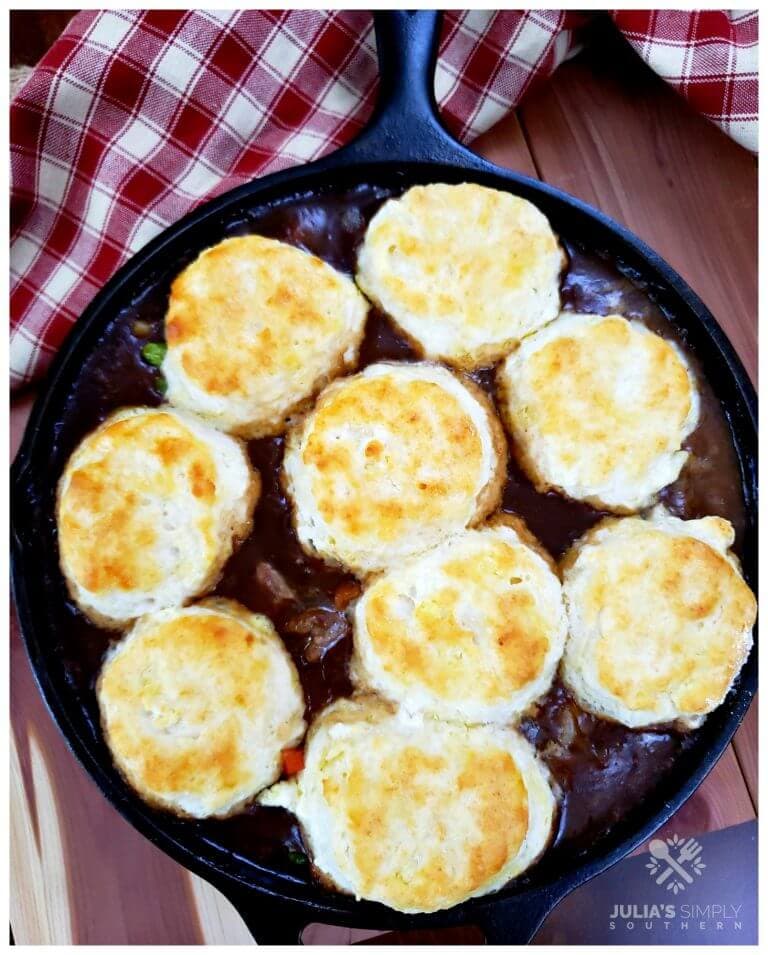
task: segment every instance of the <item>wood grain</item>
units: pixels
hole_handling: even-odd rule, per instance
[[[745,718],[734,739],[733,744],[740,768],[752,800],[755,813],[757,814],[758,800],[758,696],[756,695]]]
[[[35,926],[48,925],[60,944],[150,944],[162,940],[191,945],[201,940],[188,873],[137,833],[106,801],[70,753],[46,711],[36,688],[15,621],[11,625],[11,678],[12,742],[17,766],[12,835],[12,854],[21,854],[26,843],[16,815],[24,806],[28,830],[38,834],[41,883],[20,878],[17,869],[11,888],[14,933],[18,944],[43,944]],[[31,890],[37,903],[50,902],[49,886],[58,904],[47,915],[44,903],[32,914],[26,898]],[[67,922],[56,914],[61,906],[70,910]],[[19,805],[22,784],[26,800]]]
[[[237,944],[248,945],[253,944],[252,936],[234,907],[222,894],[203,879],[188,872],[194,908],[200,931],[200,941],[207,945],[222,944]]]
[[[756,167],[753,159],[697,115],[612,39],[593,52],[561,67],[552,82],[532,94],[521,110],[478,140],[474,147],[491,161],[546,180],[592,203],[629,226],[673,264],[712,309],[753,375],[756,371]],[[162,854],[127,824],[105,800],[68,751],[39,698],[16,628],[11,626],[12,765],[11,770],[11,920],[17,943],[27,944],[68,943],[113,944],[248,943],[251,938],[233,907],[215,890]],[[717,829],[753,818],[756,810],[757,719],[754,705],[736,739],[704,783],[668,826],[683,835]],[[312,924],[304,933],[305,943],[346,944],[368,940],[372,933]],[[462,932],[382,935],[376,943],[447,943],[478,940],[470,927]],[[12,439],[18,439],[32,400],[30,395],[12,408]]]
[[[472,149],[488,160],[498,165],[535,178],[540,178],[528,145],[517,113],[512,113],[492,129],[480,136],[472,145]]]
[[[520,116],[540,178],[591,203],[630,228],[669,261],[703,299],[727,333],[753,379],[757,373],[757,167],[754,158],[696,113],[644,65],[620,37],[601,45],[601,56],[564,63],[549,83],[535,90],[522,106]]]
[[[72,925],[60,819],[60,803],[35,731],[31,729],[28,737],[29,757],[29,785],[25,780],[17,748],[11,741],[10,798],[13,806],[34,804],[36,812],[11,812],[10,864],[14,879],[27,890],[11,892],[10,918],[18,939],[33,939],[39,944],[71,944],[74,936]]]

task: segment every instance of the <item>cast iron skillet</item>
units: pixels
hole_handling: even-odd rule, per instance
[[[119,777],[104,747],[99,749],[55,655],[45,612],[47,597],[41,569],[57,559],[42,529],[50,525],[57,477],[47,466],[61,411],[86,356],[94,350],[102,331],[150,273],[220,240],[224,224],[248,211],[296,196],[309,197],[368,183],[404,188],[414,183],[473,181],[517,194],[536,202],[557,230],[580,238],[585,245],[621,262],[646,288],[693,347],[726,412],[739,460],[747,517],[743,558],[747,580],[754,586],[756,578],[756,397],[742,365],[710,312],[669,265],[633,235],[593,208],[547,185],[490,164],[455,142],[439,122],[432,89],[439,25],[438,13],[401,11],[375,15],[381,79],[378,105],[371,123],[355,141],[323,160],[252,182],[202,206],[155,239],[120,270],[88,307],[57,356],[45,389],[36,404],[12,472],[13,584],[22,632],[41,693],[74,754],[114,806],[145,836],[182,864],[215,885],[233,902],[260,943],[296,943],[304,926],[312,921],[378,929],[432,928],[470,923],[481,927],[489,943],[527,942],[558,900],[639,846],[684,803],[718,760],[745,714],[756,687],[757,662],[754,650],[728,700],[711,717],[653,795],[588,850],[565,857],[558,853],[557,869],[545,859],[528,876],[496,894],[429,916],[404,916],[378,904],[360,901],[297,880],[291,874],[237,857],[169,818],[153,816]]]

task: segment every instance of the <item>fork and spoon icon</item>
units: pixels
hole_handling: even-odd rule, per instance
[[[683,867],[683,863],[694,861],[702,853],[702,847],[694,838],[689,838],[679,849],[677,859],[673,858],[670,847],[664,840],[658,839],[652,840],[649,845],[650,854],[660,862],[666,862],[667,867],[655,880],[658,885],[663,884],[674,871],[682,877],[689,884],[693,884],[693,878]]]

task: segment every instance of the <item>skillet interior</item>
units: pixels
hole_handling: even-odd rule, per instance
[[[454,162],[366,162],[366,142],[311,169],[294,171],[238,190],[187,218],[133,259],[95,300],[58,357],[47,389],[37,405],[14,471],[14,584],[24,636],[42,692],[72,748],[112,802],[152,841],[233,897],[259,938],[270,938],[259,924],[258,892],[305,904],[301,916],[291,907],[280,917],[296,935],[293,917],[372,927],[417,927],[478,922],[492,938],[503,927],[505,940],[527,935],[559,897],[627,853],[667,818],[692,792],[723,751],[747,707],[756,683],[756,656],[754,651],[731,696],[711,717],[652,796],[612,830],[608,837],[579,855],[562,855],[538,865],[529,876],[490,898],[476,900],[435,916],[404,917],[377,905],[331,894],[283,869],[253,864],[211,843],[193,826],[151,811],[129,791],[115,771],[84,707],[79,703],[51,637],[54,614],[50,581],[59,577],[52,519],[55,485],[63,462],[56,457],[61,441],[61,414],[84,363],[117,313],[205,247],[215,243],[255,213],[296,197],[310,198],[373,183],[398,192],[415,183],[474,181],[515,192],[537,203],[559,234],[576,237],[588,248],[604,255],[642,285],[686,338],[727,413],[739,459],[746,516],[742,556],[748,583],[755,585],[755,439],[753,397],[746,375],[706,309],[661,260],[613,223],[544,185],[497,170],[456,145]],[[276,900],[267,904],[274,922]],[[517,935],[509,926],[521,918]]]

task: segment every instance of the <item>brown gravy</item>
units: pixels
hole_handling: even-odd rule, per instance
[[[216,591],[272,618],[299,669],[310,717],[332,700],[352,692],[346,669],[351,649],[351,632],[343,608],[355,591],[355,579],[303,554],[292,530],[289,507],[278,482],[284,441],[281,437],[250,442],[249,453],[264,482],[251,536],[230,560]],[[691,739],[666,729],[633,731],[585,714],[558,683],[520,726],[548,764],[562,791],[562,809],[555,844],[575,852],[594,842],[648,795]],[[179,262],[166,275],[148,281],[146,292],[116,316],[83,369],[63,413],[52,465],[58,474],[78,441],[116,408],[126,405],[161,403],[156,370],[143,362],[139,352],[145,342],[161,340],[169,282],[187,262]],[[256,232],[288,241],[317,254],[341,270],[353,272],[357,247],[370,217],[390,192],[363,186],[343,195],[292,201],[230,227],[228,235]],[[745,523],[738,464],[726,419],[709,385],[699,375],[703,409],[699,425],[687,444],[693,454],[680,479],[661,493],[661,498],[673,512],[686,519],[714,513],[729,519],[736,527],[738,552]],[[562,280],[563,308],[600,313],[618,312],[640,320],[686,347],[685,341],[650,298],[614,265],[572,243],[566,243],[569,261]],[[286,811],[253,807],[227,821],[183,822],[239,857],[292,869],[298,879],[309,879],[308,868],[296,854],[303,849],[296,821]],[[551,493],[539,494],[510,458],[502,509],[520,515],[555,558],[602,516],[602,512]],[[52,582],[57,632],[53,638],[65,666],[68,683],[87,709],[95,735],[100,735],[94,685],[103,655],[114,635],[92,626],[66,598],[61,579]],[[372,311],[360,357],[360,367],[381,359],[414,360],[416,356],[384,315]],[[493,396],[491,368],[472,376]]]

